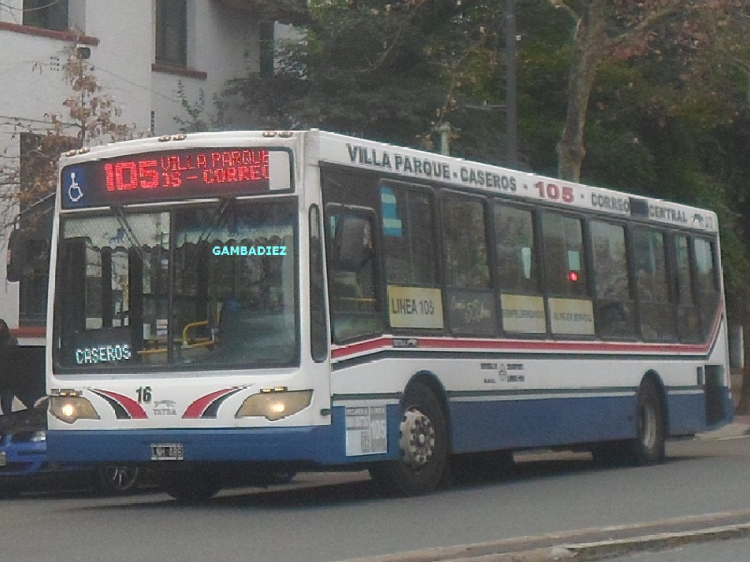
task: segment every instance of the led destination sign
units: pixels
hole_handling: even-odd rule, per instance
[[[289,172],[289,154],[284,151],[273,151],[255,148],[213,148],[179,150],[140,154],[126,157],[95,161],[65,167],[62,172],[62,200],[64,208],[72,208],[101,205],[139,203],[172,199],[262,193],[275,188],[286,189],[290,187]]]

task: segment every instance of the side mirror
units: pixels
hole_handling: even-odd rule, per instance
[[[6,278],[8,282],[19,282],[23,276],[27,261],[27,257],[28,241],[26,236],[22,230],[16,229],[11,233],[8,244],[6,266]]]
[[[344,215],[339,218],[334,239],[334,265],[337,270],[352,272],[359,272],[369,254],[365,253],[371,250],[371,242],[368,248],[368,243],[371,239],[370,225],[366,219],[355,215]]]

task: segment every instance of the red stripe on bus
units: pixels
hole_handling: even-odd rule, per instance
[[[195,419],[199,418],[215,399],[219,397],[227,394],[236,390],[236,386],[231,388],[225,389],[213,392],[196,400],[192,403],[188,407],[182,417],[184,419]]]
[[[607,342],[592,342],[572,340],[561,341],[539,340],[491,340],[444,337],[383,336],[332,349],[332,359],[340,359],[360,354],[387,349],[407,350],[411,349],[424,350],[508,350],[557,352],[606,352],[677,353],[704,354],[709,351],[718,334],[722,312],[721,309],[714,319],[710,337],[705,344]],[[393,347],[393,339],[416,340],[417,347]]]
[[[113,392],[100,389],[96,389],[96,391],[117,401],[128,413],[132,419],[148,419],[148,416],[144,409],[134,400],[126,396]]]

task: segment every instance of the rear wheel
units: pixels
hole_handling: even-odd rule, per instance
[[[162,488],[169,495],[176,500],[181,503],[189,504],[196,503],[210,499],[220,491],[222,483],[206,471],[202,470],[193,470],[191,471],[177,472],[164,474],[161,479]]]
[[[370,472],[373,477],[386,492],[404,496],[411,496],[423,494],[435,489],[441,481],[446,470],[448,451],[447,424],[441,404],[433,392],[423,383],[415,383],[406,390],[403,402],[403,411],[400,426],[400,460],[379,463],[371,467]]]
[[[605,443],[600,444],[591,451],[596,462],[606,465],[623,464],[648,465],[663,462],[665,455],[665,439],[666,435],[665,420],[665,412],[660,392],[654,383],[647,380],[642,383],[639,389],[637,397],[636,422],[636,438],[631,440]]]
[[[659,463],[665,459],[665,415],[660,393],[652,382],[646,381],[641,385],[638,395],[637,424],[637,439],[631,443],[634,461],[642,465]]]
[[[513,473],[514,461],[512,451],[489,451],[483,452],[454,455],[450,458],[450,470],[453,481],[457,483],[468,483],[478,481],[493,481],[506,478]]]

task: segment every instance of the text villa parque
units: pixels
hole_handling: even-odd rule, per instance
[[[347,144],[348,153],[350,162],[382,168],[397,172],[408,173],[429,178],[434,178],[448,180],[460,178],[462,182],[473,185],[506,190],[514,192],[517,190],[517,181],[514,177],[498,173],[461,166],[458,172],[452,170],[449,163],[422,157],[417,157],[371,148]]]

